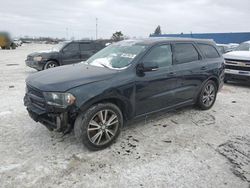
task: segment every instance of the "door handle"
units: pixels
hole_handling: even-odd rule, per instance
[[[201,67],[201,70],[206,70],[207,68],[208,67],[205,66]]]
[[[167,74],[170,76],[175,76],[177,74],[175,72],[171,72]]]

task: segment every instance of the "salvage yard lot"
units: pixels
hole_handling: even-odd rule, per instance
[[[40,44],[27,44],[15,50],[0,50],[0,163],[0,187],[132,187],[231,187],[248,188],[250,183],[250,86],[231,84],[224,85],[213,108],[207,111],[201,111],[194,107],[183,108],[172,112],[156,114],[146,118],[129,123],[124,129],[114,145],[104,150],[96,152],[88,151],[82,144],[77,142],[73,133],[64,136],[55,132],[50,132],[43,126],[30,119],[23,104],[23,98],[25,90],[25,78],[36,71],[25,66],[24,60],[29,53],[50,48],[50,45]]]

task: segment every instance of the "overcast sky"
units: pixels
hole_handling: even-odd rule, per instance
[[[146,37],[153,32],[157,25],[160,25],[163,33],[183,33],[216,32],[238,32],[250,31],[250,0],[157,0],[0,0],[0,30],[8,31],[14,36],[25,36],[23,35],[37,36],[66,37],[68,32],[68,38],[73,36],[77,39],[84,38],[95,38],[95,26],[96,18],[98,18],[98,38],[110,38],[115,31],[121,31],[126,35],[132,37]]]

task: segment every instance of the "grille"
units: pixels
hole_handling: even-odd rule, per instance
[[[34,88],[28,85],[27,86],[27,94],[30,99],[31,102],[33,106],[34,106],[42,110],[46,109],[45,108],[45,100],[42,92],[37,89]]]
[[[27,93],[32,94],[41,98],[44,98],[43,93],[39,90],[28,85],[27,86]]]
[[[225,67],[226,69],[239,70],[246,71],[250,71],[250,67],[236,66],[230,65],[226,65]]]
[[[233,65],[235,61],[236,65],[238,61],[239,62],[245,63],[249,65],[250,65],[250,60],[241,60],[229,59],[225,59],[226,62],[229,61],[229,63],[233,63]]]

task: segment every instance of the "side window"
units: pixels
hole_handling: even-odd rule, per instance
[[[95,49],[98,51],[104,48],[106,46],[100,43],[96,43],[95,45]]]
[[[78,52],[79,50],[79,44],[77,43],[70,43],[70,44],[66,46],[63,50],[63,52]]]
[[[80,43],[80,51],[90,51],[95,49],[95,47],[93,43]]]
[[[216,58],[220,57],[219,53],[217,51],[213,46],[206,44],[198,44],[198,45],[202,52],[205,56],[207,58]],[[223,50],[224,52],[224,49],[222,46]]]
[[[172,65],[172,54],[171,45],[160,45],[162,46],[157,46],[152,49],[146,56],[143,61],[145,67],[150,66],[152,66],[157,65],[160,69],[160,67],[164,67],[167,66]]]
[[[175,60],[175,64],[179,64],[186,63],[199,60],[199,54],[193,45],[194,44],[184,43],[174,44]]]

